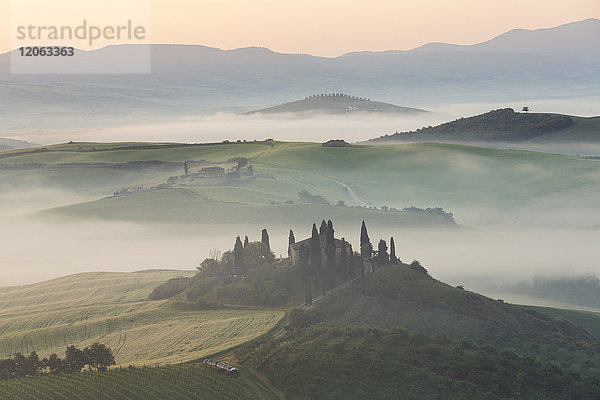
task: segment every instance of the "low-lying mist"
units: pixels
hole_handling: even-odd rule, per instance
[[[376,114],[328,115],[301,116],[289,114],[267,115],[256,114],[248,116],[228,113],[218,113],[210,116],[190,115],[186,117],[153,111],[133,110],[127,114],[129,118],[136,115],[137,122],[133,124],[128,120],[121,123],[118,116],[95,117],[77,127],[61,126],[60,118],[41,127],[0,131],[0,137],[10,137],[36,143],[47,144],[75,141],[90,141],[111,142],[132,141],[183,142],[188,143],[245,140],[262,140],[269,138],[284,141],[309,141],[320,142],[335,138],[342,138],[349,142],[363,141],[395,132],[408,131],[486,112],[494,109],[510,107],[518,111],[525,105],[529,106],[532,112],[548,112],[587,116],[597,115],[600,108],[600,97],[587,97],[574,99],[533,99],[500,103],[432,104],[413,105],[431,111],[427,114],[411,115]],[[562,149],[562,146],[545,145],[550,149]],[[579,150],[571,148],[567,152]]]
[[[293,228],[297,241],[309,237],[311,225],[309,220],[304,226],[262,226],[258,220],[255,226],[230,225],[218,226],[179,224],[145,224],[102,220],[46,219],[31,216],[2,220],[0,232],[0,253],[2,257],[0,273],[0,286],[31,283],[84,271],[132,271],[157,268],[192,270],[216,248],[223,252],[232,248],[237,235],[248,235],[250,240],[260,240],[261,228],[268,228],[272,249],[277,257],[287,256],[288,229]],[[486,283],[510,284],[530,279],[537,274],[562,272],[566,277],[573,274],[600,274],[600,248],[596,245],[600,239],[600,230],[528,230],[523,228],[488,230],[406,230],[375,226],[367,221],[370,238],[375,247],[381,237],[388,241],[394,235],[398,257],[407,263],[417,258],[434,277],[453,285],[464,284],[469,290],[484,287]],[[358,251],[360,226],[348,226],[341,221],[333,221],[337,237],[345,237]]]

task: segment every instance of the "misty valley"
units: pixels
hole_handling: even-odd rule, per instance
[[[390,399],[600,400],[600,86],[600,19],[589,18],[549,28],[509,30],[487,41],[470,44],[428,43],[410,50],[356,51],[333,57],[282,53],[262,47],[222,49],[197,44],[113,43],[94,49],[72,44],[73,56],[21,57],[17,49],[0,54],[0,399],[253,399]],[[359,4],[336,7],[335,16],[321,3],[329,34],[312,44],[333,44],[351,37],[353,49],[376,49],[391,32],[369,24],[369,13],[343,20]],[[281,5],[233,1],[226,12],[210,14],[223,4],[206,5],[206,20],[225,21],[233,38],[235,13],[250,5],[270,16]],[[236,35],[245,38],[264,28],[270,38],[286,37],[285,25],[271,17]],[[172,3],[168,9],[179,17],[167,24],[171,33],[184,26],[184,9],[200,23],[197,5]],[[149,55],[143,71],[135,71],[135,54]],[[321,28],[306,21],[301,43]],[[558,5],[536,3],[538,19]],[[483,19],[463,24],[470,29],[493,23]],[[389,4],[368,9],[381,18]],[[451,15],[453,30],[461,30],[459,17]],[[303,11],[290,4],[287,11],[300,16]],[[100,72],[109,65],[122,73]],[[338,19],[357,32],[339,28]],[[402,24],[399,19],[393,35],[400,35]],[[157,20],[169,22],[165,9]],[[469,13],[483,15],[472,4]]]

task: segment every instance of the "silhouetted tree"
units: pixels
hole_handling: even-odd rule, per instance
[[[325,220],[322,220],[322,222],[319,230],[319,234],[323,234],[322,235],[326,234],[327,230],[327,224]]]
[[[46,361],[45,363],[45,367],[47,367],[50,373],[54,373],[63,370],[64,366],[63,360],[56,354],[52,353]]]
[[[270,251],[271,250],[269,240],[269,236],[267,230],[268,229],[263,229],[262,232],[262,237],[261,242],[266,245],[268,250]]]
[[[347,281],[350,275],[348,254],[348,250],[345,238],[342,238],[341,250],[340,259],[340,270],[342,271],[343,275],[345,281]]]
[[[115,365],[115,361],[114,357],[110,348],[97,342],[91,345],[91,346],[84,348],[83,352],[87,360],[89,367],[96,369],[100,371],[106,371],[107,367],[111,365]]]
[[[385,240],[381,239],[379,242],[378,246],[378,250],[377,259],[380,266],[385,265],[388,263],[388,257],[387,248],[388,250]]]
[[[528,113],[529,109],[529,108],[528,106],[524,106],[522,109],[523,112]]]
[[[243,243],[244,248],[248,245],[249,241],[248,237],[246,234],[244,241],[244,245]]]
[[[314,280],[316,290],[318,283],[318,279],[321,274],[321,250],[319,234],[316,227],[316,224],[313,224],[312,234],[310,244],[310,258],[311,274]]]
[[[234,247],[234,257],[233,270],[233,274],[238,275],[243,275],[244,271],[244,248],[241,241],[239,236],[237,236],[236,241]]]
[[[361,255],[361,276],[364,276],[364,261],[367,260],[371,257],[372,249],[372,245],[371,245],[366,226],[365,222],[363,219],[361,229],[360,243]]]
[[[291,245],[295,243],[295,237],[293,231],[290,229],[288,241],[288,257],[291,257]]]
[[[310,248],[302,244],[301,244],[298,250],[299,252],[299,259],[298,264],[299,268],[303,275],[305,286],[305,305],[312,305],[311,277],[311,267],[309,264],[310,252]]]
[[[87,359],[83,351],[77,348],[73,345],[66,347],[64,363],[65,363],[65,368],[70,372],[79,372],[87,363]]]
[[[333,225],[331,220],[328,220],[325,230],[326,240],[325,251],[327,263],[323,276],[323,289],[325,295],[328,288],[334,288],[335,270],[335,254],[336,250]]]
[[[395,251],[395,244],[394,239],[392,236],[390,239],[390,263],[395,264],[398,262]]]

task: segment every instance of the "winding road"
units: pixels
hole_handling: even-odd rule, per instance
[[[329,179],[345,188],[351,197],[361,206],[367,207],[371,205],[373,204],[371,204],[362,200],[354,191],[351,187],[344,183],[330,177],[328,177]]]

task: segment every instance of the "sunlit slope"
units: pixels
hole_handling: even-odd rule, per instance
[[[18,352],[27,353],[34,350],[44,357],[51,353],[62,354],[67,345],[73,344],[83,347],[99,340],[114,349],[117,364],[159,362],[173,362],[192,359],[239,344],[265,332],[281,318],[282,313],[277,311],[231,311],[227,310],[194,312],[175,311],[164,306],[164,302],[145,301],[151,291],[166,280],[179,275],[190,276],[194,272],[186,271],[158,271],[128,273],[82,273],[32,285],[0,289],[0,358]]]
[[[19,399],[115,399],[191,399],[234,400],[279,399],[278,394],[245,369],[237,375],[226,374],[216,368],[194,364],[182,364],[155,368],[125,368],[102,372],[71,374],[62,374],[0,382],[0,399],[14,400]]]

